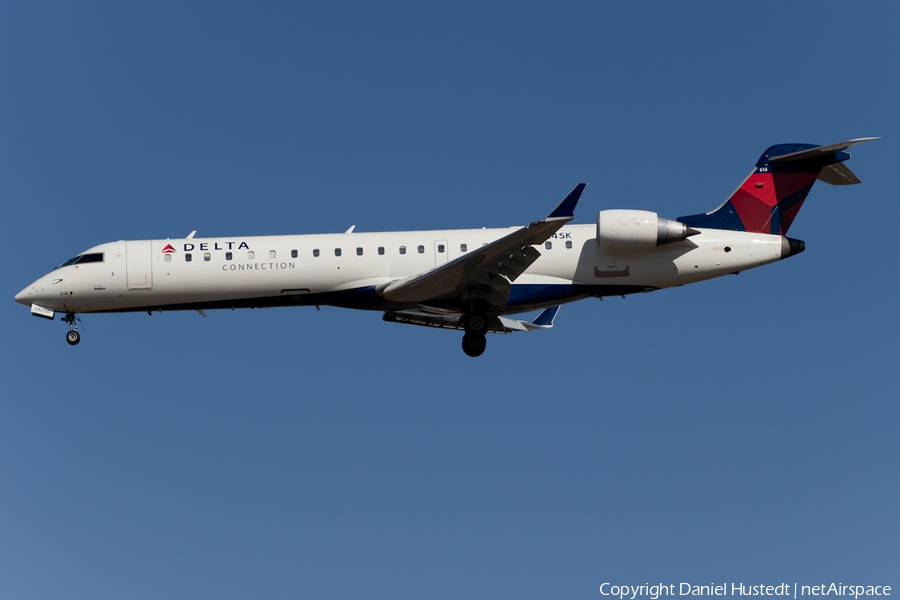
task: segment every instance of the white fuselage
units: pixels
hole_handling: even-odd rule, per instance
[[[378,296],[378,286],[424,273],[511,233],[515,228],[186,239],[119,241],[95,246],[82,254],[102,254],[102,260],[62,266],[34,282],[15,297],[18,302],[68,313],[255,307],[318,304],[377,310],[409,309],[415,305],[393,303]],[[616,295],[683,285],[768,264],[782,258],[785,237],[708,228],[682,242],[663,245],[646,252],[618,254],[597,246],[595,225],[564,225],[546,244],[535,247],[542,254],[514,283],[504,313],[515,313],[559,304],[590,296]],[[453,305],[434,308],[457,311]]]

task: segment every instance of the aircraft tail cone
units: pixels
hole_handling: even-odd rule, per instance
[[[805,242],[792,238],[782,236],[782,253],[781,258],[782,260],[800,253],[805,250]]]

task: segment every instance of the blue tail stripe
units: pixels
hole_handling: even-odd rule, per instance
[[[736,210],[730,200],[715,212],[708,214],[699,214],[679,217],[677,220],[691,227],[744,231],[744,226],[738,215]]]

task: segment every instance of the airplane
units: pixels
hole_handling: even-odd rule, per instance
[[[14,297],[17,302],[31,307],[32,315],[52,320],[58,312],[69,326],[68,344],[79,344],[78,315],[89,313],[195,310],[205,317],[205,310],[294,306],[327,306],[382,311],[384,321],[464,331],[462,346],[467,356],[480,356],[486,348],[486,333],[509,333],[551,328],[560,305],[586,298],[644,293],[734,274],[803,253],[805,243],[785,236],[816,179],[838,186],[861,183],[845,164],[849,147],[879,138],[859,138],[832,145],[780,144],[769,147],[737,190],[717,210],[670,220],[645,210],[613,209],[599,211],[595,224],[569,224],[586,184],[580,183],[542,220],[515,228],[356,233],[353,226],[344,233],[277,236],[194,238],[195,231],[183,239],[116,241],[89,248],[32,283]],[[537,318],[528,322],[510,316],[542,309]]]

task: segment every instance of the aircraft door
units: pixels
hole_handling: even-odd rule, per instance
[[[152,243],[148,240],[140,241],[126,241],[126,277],[127,289],[152,289]]]
[[[434,242],[435,267],[440,266],[448,262],[448,246],[446,240],[438,240]]]

